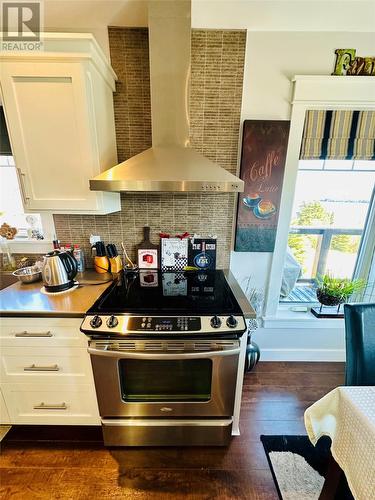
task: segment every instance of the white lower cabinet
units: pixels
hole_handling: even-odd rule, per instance
[[[0,341],[1,351],[5,347],[14,347],[27,348],[30,353],[32,348],[36,348],[38,353],[38,348],[49,347],[63,347],[61,348],[87,347],[87,337],[79,330],[82,319],[70,318],[1,318]]]
[[[56,385],[52,383],[48,385],[36,384],[5,384],[1,387],[6,401],[11,424],[46,424],[51,425],[55,424],[66,425],[91,425],[100,423],[96,401],[95,393],[91,385],[78,385],[74,386]]]
[[[10,422],[10,418],[5,402],[1,389],[0,391],[0,424],[9,424]]]
[[[90,384],[92,380],[90,359],[85,348],[46,347],[29,349],[23,348],[6,347],[1,350],[2,355],[1,360],[0,375],[2,383],[25,383],[58,384]]]
[[[88,340],[79,330],[81,319],[61,318],[7,318],[2,320],[0,332],[1,355],[0,362],[0,375],[2,399],[0,399],[1,423],[23,424],[94,425],[100,423],[90,358],[87,350]]]

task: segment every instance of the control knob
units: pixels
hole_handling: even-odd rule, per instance
[[[227,320],[226,323],[229,328],[234,328],[236,327],[238,323],[236,319],[233,315],[230,315]]]
[[[221,322],[220,318],[216,315],[212,317],[210,321],[211,327],[215,328],[219,328],[221,326]]]
[[[97,315],[96,315],[91,319],[90,324],[92,328],[99,328],[102,324],[102,319]]]
[[[118,319],[113,315],[111,315],[107,320],[106,325],[107,323],[108,328],[113,328],[117,326],[118,324]]]

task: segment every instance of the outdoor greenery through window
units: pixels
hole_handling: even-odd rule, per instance
[[[300,160],[292,217],[288,241],[288,251],[281,294],[281,302],[315,302],[314,280],[317,276],[329,273],[335,277],[352,278],[354,272],[363,231],[365,227],[367,215],[375,186],[375,161],[331,160]]]

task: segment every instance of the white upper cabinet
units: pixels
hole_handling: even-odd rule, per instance
[[[0,52],[0,76],[2,100],[13,153],[19,176],[25,211],[51,211],[55,213],[73,213],[104,214],[121,210],[119,193],[95,192],[89,190],[89,179],[117,163],[113,102],[116,76],[92,35],[88,34],[64,34],[50,33],[45,35],[44,42],[45,50],[38,52]]]

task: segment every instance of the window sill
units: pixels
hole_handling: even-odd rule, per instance
[[[2,243],[7,244],[11,253],[20,254],[24,253],[27,254],[44,254],[52,250],[53,246],[53,242],[49,240],[3,240]],[[1,250],[0,248],[0,253],[2,253]]]
[[[317,329],[344,328],[344,318],[330,319],[317,318],[310,312],[309,307],[307,312],[299,312],[291,311],[289,306],[283,306],[278,308],[276,315],[263,318],[263,328],[284,329],[293,329],[297,328],[299,329],[303,328],[308,329]]]

